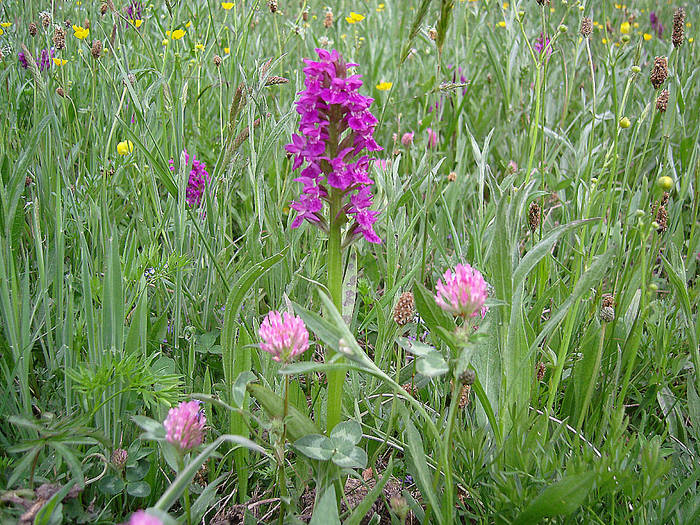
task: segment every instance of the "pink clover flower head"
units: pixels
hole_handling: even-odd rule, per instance
[[[319,60],[304,59],[305,89],[298,93],[298,99],[295,104],[300,117],[298,132],[292,136],[292,141],[284,147],[293,158],[292,170],[303,168],[295,181],[303,183],[302,195],[289,206],[297,212],[291,228],[297,228],[306,220],[317,224],[325,222],[322,215],[323,202],[329,202],[332,187],[342,192],[343,197],[351,199],[354,195],[373,185],[374,181],[368,177],[371,158],[362,151],[373,152],[382,150],[373,137],[377,119],[369,110],[374,99],[360,94],[359,90],[362,85],[361,75],[349,74],[349,69],[358,64],[347,64],[337,50],[316,49]],[[375,243],[382,242],[372,229],[377,213],[368,211],[372,199],[362,201],[365,207],[347,206],[342,210],[353,222],[350,232],[364,237],[367,241]]]
[[[143,510],[139,510],[132,514],[132,515],[127,525],[163,525],[161,520],[154,516],[148,514]]]
[[[186,202],[192,207],[198,207],[201,203],[203,194],[210,181],[210,176],[206,169],[206,165],[204,162],[197,160],[195,155],[192,155],[192,167],[190,171],[186,192]],[[190,156],[186,150],[184,150],[185,163],[190,165]],[[171,171],[175,172],[174,160],[171,158],[169,162]]]
[[[198,400],[194,400],[187,402],[182,402],[176,407],[170,409],[164,424],[166,431],[166,440],[174,445],[184,452],[193,448],[201,444],[203,440],[204,430],[206,422],[206,418]]]
[[[277,311],[270,311],[263,320],[259,329],[260,345],[261,349],[271,354],[273,360],[277,362],[285,362],[303,353],[309,348],[309,335],[304,322],[301,318],[287,312],[281,313]]]
[[[401,142],[404,146],[409,147],[413,144],[414,136],[414,132],[407,132],[403,134],[401,138]]]
[[[457,264],[453,271],[448,269],[443,276],[437,283],[435,299],[438,305],[445,311],[453,315],[465,318],[474,317],[479,314],[483,317],[487,310],[484,304],[488,294],[487,285],[481,273],[467,264]]]
[[[430,148],[434,148],[437,146],[438,138],[437,133],[433,130],[431,128],[427,128],[426,131],[428,135],[428,145]]]

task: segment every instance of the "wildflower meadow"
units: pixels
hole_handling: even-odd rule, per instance
[[[169,525],[288,524],[700,524],[700,193],[700,3],[689,0],[457,0],[164,0],[0,0],[0,523]]]

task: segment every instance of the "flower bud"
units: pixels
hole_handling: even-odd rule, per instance
[[[558,29],[560,33],[566,33],[568,30],[568,26],[564,24],[561,24]]]
[[[672,188],[673,184],[673,180],[671,177],[667,176],[662,176],[657,179],[657,187],[660,189],[664,191],[668,191]]]
[[[620,128],[625,129],[630,127],[631,123],[630,119],[628,117],[624,117],[620,119],[619,124]]]
[[[638,65],[635,65],[631,67],[631,71],[636,74],[640,73],[641,69]]]

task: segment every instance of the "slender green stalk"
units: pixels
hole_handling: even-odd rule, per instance
[[[342,195],[340,190],[333,188],[331,194],[329,228],[327,273],[328,271],[328,287],[331,299],[338,311],[342,311],[342,281],[343,277],[342,260],[341,235],[342,220],[341,219]],[[341,420],[343,388],[346,372],[342,370],[333,370],[328,373],[327,429],[329,433]]]
[[[280,504],[279,525],[283,525],[287,506],[286,500],[288,496],[287,492],[285,472],[285,453],[287,422],[289,399],[289,375],[285,375],[285,391],[284,400],[283,419],[282,423],[283,427],[282,435],[280,444],[278,448],[278,473],[280,497]]]
[[[601,327],[598,348],[594,365],[589,381],[589,382],[581,409],[576,427],[577,432],[581,430],[590,402],[596,382],[600,367],[603,350],[607,323],[603,322]]]

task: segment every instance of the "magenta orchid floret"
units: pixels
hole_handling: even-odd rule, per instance
[[[206,418],[202,409],[199,401],[182,402],[176,407],[170,409],[164,424],[166,431],[166,440],[176,446],[180,451],[184,452],[193,448],[201,444],[203,440]]]
[[[163,525],[161,520],[154,516],[148,514],[142,510],[137,510],[131,517],[127,525]]]
[[[210,181],[210,176],[206,169],[206,165],[204,162],[197,160],[195,155],[192,155],[192,167],[190,171],[186,192],[186,202],[192,207],[198,207],[201,203],[203,194]],[[183,151],[186,165],[190,163],[190,156],[186,150]],[[175,172],[174,160],[170,158],[170,170]]]
[[[261,349],[271,354],[273,360],[284,363],[307,350],[309,346],[309,334],[302,319],[287,312],[281,313],[277,311],[271,311],[264,319],[259,329],[260,345]]]
[[[334,188],[344,196],[344,214],[355,220],[348,233],[350,239],[360,235],[370,242],[378,243],[382,242],[373,229],[378,213],[370,210],[372,202],[371,186],[374,182],[368,175],[371,158],[362,151],[372,152],[383,150],[372,138],[377,121],[369,109],[374,99],[358,93],[362,83],[360,75],[348,75],[348,70],[357,64],[347,64],[336,50],[316,49],[320,61],[305,59],[305,90],[301,91],[296,106],[301,118],[298,133],[292,136],[292,143],[286,146],[286,150],[294,156],[293,171],[303,167],[296,181],[303,183],[302,195],[290,205],[297,213],[291,228],[298,228],[305,219],[321,228],[327,229],[327,220],[322,216],[323,202],[329,202]],[[338,217],[331,217],[332,222]]]
[[[484,315],[486,311],[485,302],[488,294],[487,285],[481,273],[467,264],[457,264],[453,271],[448,269],[443,276],[437,283],[435,299],[438,305],[445,311],[455,316],[466,318],[474,317],[478,314]]]

